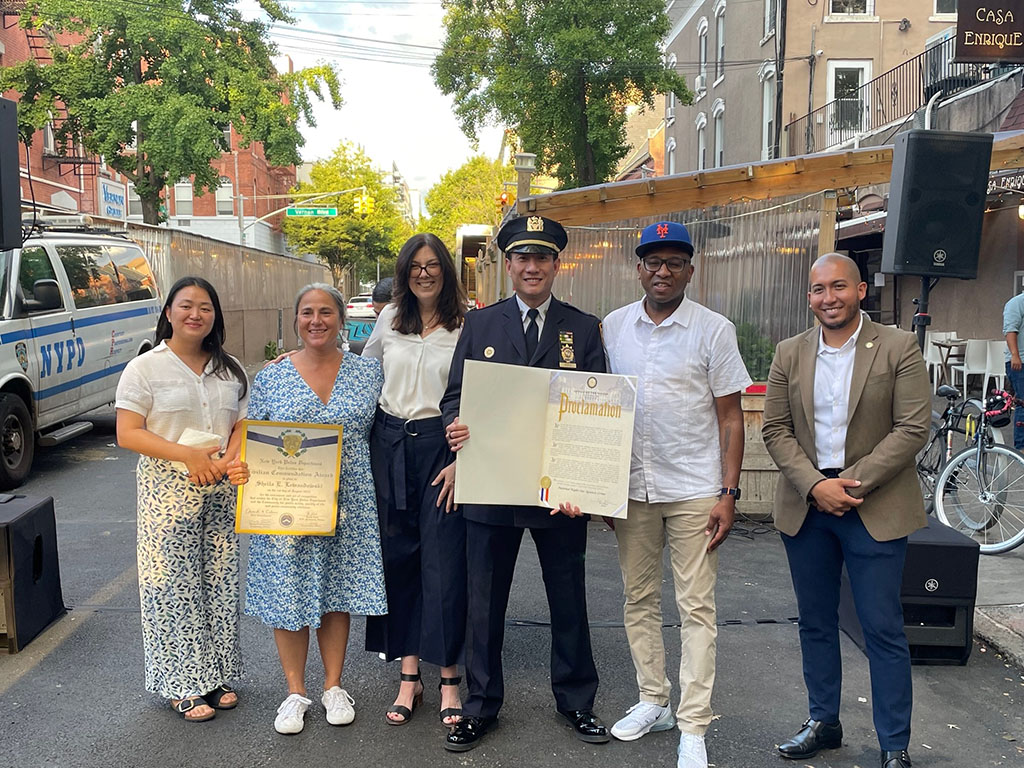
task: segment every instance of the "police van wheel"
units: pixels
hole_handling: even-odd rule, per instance
[[[34,436],[30,414],[23,400],[18,396],[11,394],[0,394],[0,489],[7,490],[20,485],[28,476],[32,463],[34,451]]]

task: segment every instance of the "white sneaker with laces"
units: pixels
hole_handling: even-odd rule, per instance
[[[669,706],[660,706],[650,702],[640,701],[627,710],[627,714],[612,727],[611,732],[614,737],[623,741],[633,741],[652,731],[662,731],[672,729],[675,725],[674,714]]]
[[[353,722],[355,717],[354,700],[345,689],[335,686],[323,692],[321,701],[326,710],[326,720],[333,725],[347,725]]]
[[[708,759],[703,735],[694,734],[680,731],[680,740],[678,750],[678,757],[677,768],[708,768]]]
[[[302,731],[304,726],[304,714],[313,701],[297,693],[291,693],[278,708],[274,724],[275,730],[282,734],[296,734]]]

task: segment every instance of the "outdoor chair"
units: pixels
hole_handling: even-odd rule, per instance
[[[988,352],[988,341],[981,339],[968,339],[966,343],[966,351],[962,363],[950,366],[952,385],[957,386],[958,373],[963,376],[963,397],[967,399],[968,378],[972,375],[985,376],[987,372]]]
[[[990,378],[994,380],[995,386],[1000,390],[1005,389],[1005,361],[1004,350],[1007,348],[1005,342],[1000,340],[988,341],[988,350],[986,370],[983,389],[983,396],[987,394],[989,390],[988,382]]]

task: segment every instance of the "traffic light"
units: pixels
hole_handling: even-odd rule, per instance
[[[363,200],[361,196],[356,196],[353,201],[353,214],[359,215],[363,213]]]
[[[372,214],[374,210],[375,199],[371,196],[365,195],[363,197],[363,213],[367,215]]]
[[[509,192],[503,191],[499,196],[497,200],[498,206],[503,211],[510,205],[509,200]]]

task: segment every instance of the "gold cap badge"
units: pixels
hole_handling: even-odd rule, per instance
[[[544,225],[542,217],[536,216],[530,216],[527,222],[527,232],[542,232],[544,228]]]

